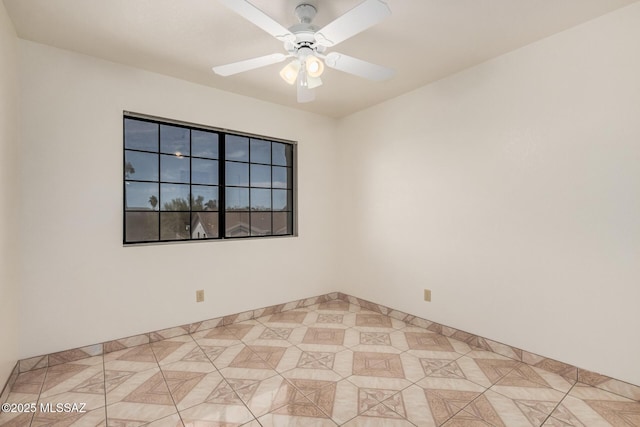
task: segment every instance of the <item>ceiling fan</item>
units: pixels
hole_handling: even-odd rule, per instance
[[[285,53],[276,53],[220,66],[212,67],[215,73],[222,76],[228,76],[282,62],[289,58],[295,58],[280,71],[280,75],[288,84],[297,84],[297,99],[300,103],[313,101],[315,97],[313,89],[322,84],[321,76],[325,66],[371,80],[379,81],[392,77],[395,72],[391,69],[336,52],[325,53],[327,49],[332,47],[378,23],[392,13],[385,0],[366,0],[321,29],[311,23],[317,12],[316,6],[303,1],[294,9],[300,23],[287,29],[246,0],[220,0],[223,4],[284,43]]]

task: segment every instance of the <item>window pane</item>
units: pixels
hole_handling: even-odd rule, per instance
[[[249,236],[249,213],[231,212],[233,213],[226,213],[225,218],[225,237],[234,237]]]
[[[225,172],[226,178],[226,185],[231,186],[249,186],[249,164],[230,162],[226,162],[225,166],[226,168]]]
[[[192,184],[203,184],[218,185],[218,161],[214,160],[193,159],[191,160],[192,170]]]
[[[273,158],[272,163],[275,165],[288,166],[292,166],[292,145],[288,144],[272,142],[272,156]]]
[[[161,210],[166,211],[188,211],[190,206],[189,201],[189,185],[169,184],[161,184],[161,202],[162,206]]]
[[[271,143],[268,141],[253,139],[251,139],[250,144],[250,160],[252,163],[256,163],[271,164]]]
[[[273,167],[272,169],[273,179],[273,183],[272,181],[273,188],[292,188],[292,169],[288,168],[280,167]]]
[[[125,186],[126,196],[125,201],[126,211],[135,210],[141,210],[146,211],[157,210],[158,206],[158,183],[126,182]]]
[[[251,180],[251,187],[262,187],[271,188],[271,167],[263,165],[258,165],[250,164]]]
[[[273,234],[278,235],[293,234],[292,219],[292,214],[288,212],[273,212]]]
[[[161,181],[168,182],[172,182],[189,183],[190,177],[190,158],[166,155],[161,155]]]
[[[218,237],[218,213],[210,213],[198,212],[192,214],[191,234],[191,238],[195,239],[216,238]]]
[[[260,210],[262,211],[267,210],[271,210],[271,190],[265,189],[252,189],[250,194],[251,198],[250,202],[251,206],[251,210]]]
[[[160,240],[179,240],[188,239],[190,235],[190,215],[188,212],[184,213],[166,213],[162,212],[160,220],[161,225],[160,230]]]
[[[191,187],[193,195],[192,204],[192,211],[217,211],[219,206],[218,199],[218,187],[212,186],[199,186],[195,185]]]
[[[152,181],[158,181],[158,155],[156,154],[144,153],[126,150],[125,153],[125,179]]]
[[[226,188],[225,198],[226,210],[249,210],[249,189],[243,188]]]
[[[125,148],[148,151],[158,152],[158,124],[126,118],[124,121],[125,141]]]
[[[161,152],[178,155],[187,156],[190,154],[189,143],[189,129],[179,127],[164,125],[160,125],[160,131],[161,139],[160,144]]]
[[[126,227],[126,234],[125,238],[126,242],[158,241],[158,212],[127,212],[125,217]]]
[[[271,235],[271,212],[262,212],[260,213],[251,213],[251,235],[254,236]]]
[[[191,156],[202,157],[217,159],[218,157],[218,134],[211,132],[192,130],[191,133],[192,145]]]
[[[273,190],[273,211],[292,211],[293,204],[292,201],[292,191],[288,190]]]
[[[242,137],[234,135],[226,135],[225,142],[225,156],[227,160],[232,160],[248,162],[249,160],[249,139],[246,137]]]

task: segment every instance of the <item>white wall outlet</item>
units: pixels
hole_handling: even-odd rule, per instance
[[[424,289],[424,301],[431,302],[431,290],[429,289]]]

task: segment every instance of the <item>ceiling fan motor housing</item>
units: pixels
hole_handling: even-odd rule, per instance
[[[298,18],[299,22],[303,24],[310,24],[317,12],[316,8],[312,5],[307,3],[302,3],[297,6],[295,10],[295,14]]]

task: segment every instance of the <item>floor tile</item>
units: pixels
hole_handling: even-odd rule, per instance
[[[164,418],[157,420],[145,425],[144,427],[185,427],[178,413],[176,413]]]
[[[270,313],[261,317],[149,343],[142,340],[140,345],[20,374],[7,397],[9,403],[86,403],[86,413],[0,413],[0,426],[176,427],[264,426],[446,426],[450,427],[547,426],[640,426],[640,402],[606,391],[599,383],[594,386],[577,383],[560,375],[493,352],[470,347],[467,343],[340,300],[335,300],[298,308],[294,303],[278,314],[279,307],[259,313]],[[234,320],[232,316],[222,319],[228,323]]]
[[[275,363],[284,353],[285,349],[281,348],[277,348],[267,349],[258,347],[254,349],[262,353],[260,355],[251,349],[251,347],[243,344],[239,344],[224,350],[213,362],[215,366],[225,378],[238,378],[256,380],[262,380],[279,374],[269,365]]]
[[[105,380],[102,356],[97,356],[91,358],[49,367],[47,373],[40,396],[39,403],[47,404],[70,403],[84,403],[86,411],[105,407]]]
[[[221,426],[228,425],[232,426],[245,424],[253,420],[253,416],[243,403],[240,401],[236,403],[207,402],[185,410],[180,412],[183,423],[188,426],[207,427]]]
[[[340,300],[335,300],[331,301],[324,302],[319,304],[316,310],[322,312],[328,311],[345,312],[351,312],[360,311],[360,307],[356,305],[349,304],[348,302]]]
[[[34,417],[31,425],[32,427],[57,426],[79,427],[84,426],[102,426],[106,425],[106,416],[104,407],[102,407],[84,412],[65,412],[62,406],[63,411],[59,412],[37,412]]]
[[[405,335],[403,332],[397,330],[375,331],[363,331],[358,328],[354,328],[358,331],[357,345],[351,347],[352,350],[357,351],[370,351],[393,352],[399,353],[408,350],[409,348]]]
[[[245,344],[260,345],[287,346],[294,345],[296,340],[300,342],[305,333],[305,329],[303,329],[298,325],[286,327],[279,326],[268,327],[262,324],[257,324],[247,333],[242,340]]]
[[[159,367],[150,344],[144,344],[139,346],[125,349],[117,351],[104,355],[104,365],[105,371],[119,371],[138,372]]]
[[[469,345],[461,341],[436,333],[427,331],[421,328],[413,327],[408,327],[401,330],[404,334],[409,348],[411,350],[429,351],[439,353],[450,353],[455,352],[463,355],[472,350]]]
[[[274,409],[257,420],[264,426],[336,426],[327,413],[331,413],[335,398],[335,389],[330,387],[325,387],[321,388],[315,393],[311,393],[306,396],[296,387],[281,387],[273,400]]]
[[[355,326],[361,331],[380,331],[398,329],[408,326],[403,322],[382,314],[371,312],[362,312],[356,313],[355,322]]]
[[[428,377],[403,390],[399,394],[403,399],[395,399],[403,402],[406,409],[406,418],[417,425],[440,425],[459,412],[466,406],[481,395],[487,389],[467,380],[456,378],[440,378]],[[382,401],[385,405],[390,406],[389,401]]]
[[[117,379],[107,392],[107,424],[112,425],[120,423],[130,423],[134,425],[154,421],[165,417],[177,412],[176,408],[162,373],[159,368],[155,368],[140,372],[129,372]]]
[[[36,370],[25,372],[18,375],[14,384],[10,392],[15,395],[34,395],[38,396],[41,391],[46,376],[47,368],[41,368]]]
[[[161,370],[172,398],[179,411],[183,410],[197,405],[206,402],[215,388],[224,380],[221,374],[211,365],[205,368],[205,365],[199,364],[200,370],[191,365],[184,366],[184,362],[176,362],[165,366]]]
[[[279,405],[275,397],[282,393],[282,389],[293,387],[293,385],[280,376],[277,375],[264,380],[247,380],[236,378],[227,378],[227,382],[239,398],[247,407],[255,417],[259,417],[268,413],[284,405],[282,401]]]
[[[493,426],[540,426],[552,412],[564,395],[550,388],[529,389],[513,387],[508,390],[500,388],[500,393],[493,391],[495,386],[462,409],[467,415],[476,417]]]
[[[600,389],[584,385],[576,385],[551,414],[554,419],[553,422],[559,425],[588,426],[610,425],[615,426],[640,426],[640,403]]]
[[[571,388],[574,385],[559,375],[549,372],[521,363],[498,381],[495,386],[527,388],[544,388],[549,387],[566,394]]]
[[[506,375],[522,364],[522,363],[490,352],[480,351],[473,351],[467,354],[438,368],[436,363],[429,366],[433,369],[427,376],[447,377],[454,378],[463,378],[485,387],[489,387],[496,383]]]
[[[294,353],[293,350],[285,356],[285,360],[280,364],[282,374],[285,378],[294,379],[312,379],[336,381],[349,376],[353,374],[353,353],[349,350],[344,350],[336,352],[324,351],[303,351],[298,349],[298,352]]]
[[[419,358],[407,353],[395,354],[397,353],[369,352],[361,352],[355,351],[353,359],[353,375],[360,376],[396,378],[406,379],[412,382],[417,381],[425,376],[424,371],[421,366]]]
[[[33,413],[7,412],[0,412],[0,425],[3,427],[29,427],[34,416]]]
[[[228,326],[222,326],[192,334],[193,339],[201,346],[219,346],[226,347],[241,344],[244,337],[253,327],[252,325],[246,325],[243,327],[236,327],[232,328],[233,324]]]
[[[327,328],[342,328],[344,329],[355,326],[356,313],[345,311],[315,311],[310,313],[305,319],[304,324],[308,326],[320,328],[326,327]]]
[[[382,377],[378,376],[352,375],[345,379],[361,389],[393,390],[399,391],[413,384],[405,378]]]
[[[178,361],[193,362],[204,362],[209,363],[209,359],[200,347],[189,334],[177,337],[154,342],[150,344],[152,348],[157,361],[160,366],[170,364]]]
[[[302,325],[305,319],[311,312],[300,310],[291,310],[284,312],[275,314],[258,319],[263,324],[268,327],[293,327]]]
[[[443,424],[443,427],[494,427],[505,426],[499,421],[502,424],[497,424],[493,425],[485,422],[481,416],[471,412],[460,411],[458,413]]]
[[[387,407],[381,407],[380,403],[401,391],[397,388],[389,389],[382,388],[360,387],[348,380],[341,380],[335,384],[335,393],[337,397],[331,411],[327,413],[337,424],[341,425],[354,418],[360,415],[364,415],[368,411],[377,406],[379,410],[387,411]],[[375,417],[386,418],[378,413]],[[400,418],[396,414],[391,418]],[[374,417],[373,412],[368,415]]]
[[[357,417],[344,424],[345,427],[416,427],[405,419],[398,419],[387,416],[382,417],[374,411]]]

